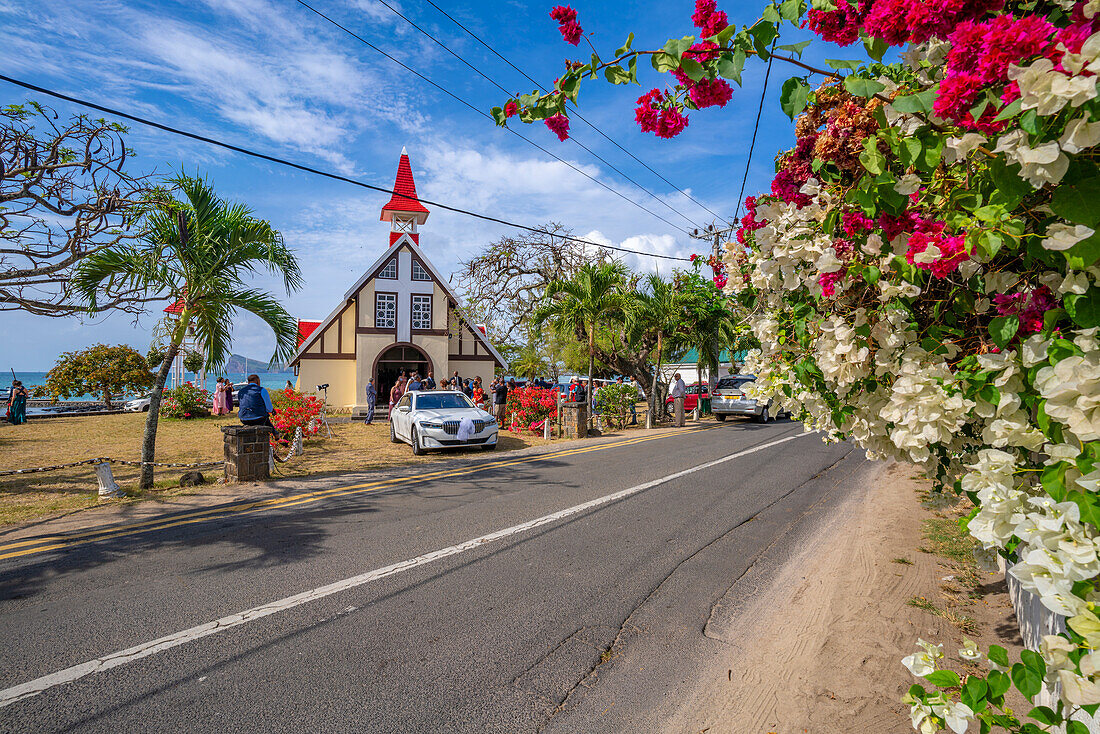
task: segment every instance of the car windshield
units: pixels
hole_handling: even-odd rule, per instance
[[[746,383],[752,382],[752,378],[740,377],[727,377],[720,380],[716,387],[717,390],[728,390],[739,389]]]
[[[456,392],[440,392],[417,395],[416,410],[455,409],[470,408],[474,407],[472,403],[464,394]]]

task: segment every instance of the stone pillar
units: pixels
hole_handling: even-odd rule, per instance
[[[562,402],[561,407],[561,424],[563,437],[569,439],[583,438],[587,436],[588,418],[588,402]]]
[[[227,483],[259,481],[266,481],[270,478],[269,463],[269,437],[273,434],[272,429],[266,426],[225,426],[221,428],[224,435],[224,467],[225,479]]]

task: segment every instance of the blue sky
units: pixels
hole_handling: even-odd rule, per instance
[[[421,197],[533,225],[558,220],[582,236],[651,253],[686,255],[704,248],[674,227],[642,211],[435,90],[291,0],[120,1],[116,0],[0,0],[0,66],[6,75],[243,146],[388,187],[392,185],[400,149],[407,145]],[[386,196],[252,159],[135,124],[127,140],[137,154],[133,170],[206,174],[223,197],[246,202],[280,230],[303,262],[306,288],[284,299],[290,312],[301,318],[323,318],[346,289],[387,245],[387,225],[377,220]],[[727,108],[695,113],[687,130],[672,142],[641,133],[633,122],[633,99],[670,79],[646,67],[641,87],[586,82],[580,97],[581,114],[676,185],[728,219],[733,215],[763,78],[764,64],[751,63]],[[435,0],[438,4],[535,79],[549,82],[559,75],[566,57],[588,59],[584,51],[563,43],[548,13],[554,2]],[[311,4],[482,110],[503,103],[502,94],[376,0],[316,0]],[[94,320],[50,319],[9,312],[0,316],[0,368],[48,370],[59,352],[98,342],[129,343],[144,352],[158,311],[136,322],[121,313]],[[575,2],[581,24],[605,58],[633,31],[636,48],[656,48],[671,35],[691,35],[692,2]],[[386,1],[511,91],[530,91],[529,83],[426,2]],[[422,230],[422,245],[443,274],[509,229],[436,210]],[[776,61],[746,193],[768,187],[774,154],[793,144],[793,126],[778,107],[778,86],[795,70]],[[689,230],[689,224],[571,142],[562,143],[540,124],[518,127],[519,131],[644,207]],[[573,136],[698,225],[714,218],[584,125],[574,121]],[[234,352],[268,358],[274,342],[255,319],[241,318],[235,326]],[[755,22],[762,3],[719,2],[737,25]],[[627,255],[631,267],[669,272],[673,263]],[[0,82],[0,105],[37,97]],[[79,110],[66,104],[42,99],[64,116]]]

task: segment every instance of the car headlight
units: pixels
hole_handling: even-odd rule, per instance
[[[440,423],[426,422],[421,422],[420,427],[430,429],[442,429],[444,424]]]
[[[485,427],[493,426],[497,424],[497,419],[494,417],[490,417],[486,419],[485,418],[484,423]]]

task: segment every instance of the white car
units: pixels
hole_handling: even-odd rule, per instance
[[[394,407],[390,417],[391,440],[395,443],[403,441],[410,444],[414,455],[420,455],[427,449],[447,448],[461,446],[479,446],[485,450],[495,449],[498,438],[498,423],[491,414],[475,406],[469,398],[459,391],[410,391],[405,393]]]

